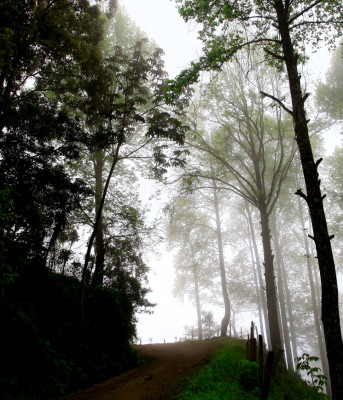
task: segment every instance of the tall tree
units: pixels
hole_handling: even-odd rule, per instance
[[[189,206],[194,201],[194,196],[179,196],[173,203],[173,207],[169,209],[169,223],[167,226],[167,237],[169,244],[173,247],[178,247],[178,251],[175,259],[176,281],[175,279],[174,293],[182,298],[187,292],[194,302],[197,314],[198,332],[199,339],[202,340],[202,304],[205,291],[210,291],[214,283],[213,279],[217,274],[215,256],[213,253],[213,243],[214,239],[213,234],[208,226],[207,217]]]
[[[47,94],[47,89],[69,91],[61,81],[61,76],[78,77],[89,73],[90,65],[96,66],[101,57],[97,47],[102,35],[102,22],[99,9],[85,1],[56,0],[52,2],[44,1],[2,1],[0,7],[1,28],[0,79],[1,84],[0,113],[1,189],[9,190],[11,200],[9,204],[12,217],[8,234],[14,243],[20,243],[19,247],[22,257],[35,260],[37,264],[44,265],[47,257],[70,214],[82,197],[88,192],[84,184],[70,175],[66,167],[66,160],[74,160],[78,155],[82,129],[78,120],[68,114],[54,96]],[[47,83],[44,87],[39,85],[39,81]]]
[[[61,89],[61,85],[56,85],[63,77],[86,73],[102,58],[97,46],[102,37],[103,23],[98,7],[90,5],[88,1],[82,0],[72,1],[68,0],[42,1],[13,1],[5,0],[0,3],[1,27],[0,43],[1,53],[0,71],[1,93],[0,130],[9,125],[15,116],[15,111],[23,103],[22,99],[26,97],[30,87],[30,82],[36,78],[47,79],[50,83],[49,87],[45,86],[44,90],[50,88]]]
[[[225,195],[218,187],[216,179],[216,175],[211,158],[206,154],[200,154],[194,155],[195,151],[192,151],[192,160],[188,157],[188,167],[192,162],[196,164],[200,163],[207,169],[208,175],[208,179],[202,179],[198,176],[192,175],[192,167],[183,169],[181,177],[181,183],[171,200],[172,204],[179,197],[189,198],[190,202],[187,202],[189,208],[194,208],[193,201],[197,203],[197,212],[202,220],[200,223],[194,216],[194,222],[195,226],[199,225],[208,230],[211,235],[215,235],[215,244],[211,242],[211,246],[215,246],[215,250],[218,258],[217,261],[213,260],[214,265],[218,265],[218,271],[220,276],[222,301],[224,304],[224,315],[221,322],[221,336],[226,337],[231,315],[231,305],[228,287],[226,265],[224,254],[225,240],[225,233],[223,227],[223,202]],[[206,216],[204,215],[205,210]]]
[[[186,96],[182,95],[170,106],[166,106],[162,96],[165,85],[166,73],[163,68],[162,50],[149,44],[146,38],[136,41],[130,46],[126,41],[122,47],[120,41],[111,37],[104,44],[104,62],[100,71],[96,76],[83,84],[84,89],[75,100],[79,103],[90,133],[88,146],[95,156],[94,158],[95,175],[97,179],[95,195],[96,208],[94,225],[88,243],[83,270],[81,286],[81,310],[84,320],[84,298],[88,268],[94,241],[96,242],[96,259],[95,284],[102,284],[104,264],[103,227],[103,212],[112,177],[115,173],[118,164],[130,158],[137,158],[141,156],[155,160],[154,171],[156,175],[162,174],[170,163],[176,164],[183,163],[182,152],[179,148],[171,150],[169,144],[182,145],[186,127],[182,122],[183,109],[186,101]],[[103,174],[105,169],[104,159],[109,160],[109,167],[104,178]],[[110,157],[105,158],[108,153]]]
[[[227,337],[227,331],[231,316],[231,306],[229,297],[224,258],[224,245],[222,231],[222,222],[220,214],[219,192],[216,180],[214,174],[214,170],[212,164],[210,160],[210,171],[213,178],[211,181],[213,194],[213,204],[215,213],[216,231],[218,250],[220,272],[221,282],[222,295],[224,303],[224,308],[225,312],[221,324],[221,337]]]
[[[277,354],[277,359],[281,359],[283,350],[278,319],[278,307],[274,273],[273,258],[270,236],[269,217],[277,200],[282,183],[285,178],[294,154],[293,142],[289,134],[289,122],[285,119],[281,109],[276,107],[272,116],[266,112],[264,100],[255,93],[254,84],[260,91],[268,87],[277,92],[282,86],[274,70],[260,70],[252,68],[254,64],[254,58],[248,54],[236,60],[235,69],[228,66],[209,85],[208,93],[204,97],[204,105],[200,112],[196,110],[196,119],[194,123],[194,128],[186,143],[197,149],[210,154],[217,164],[221,165],[224,172],[222,176],[217,177],[226,188],[231,190],[259,209],[263,242],[266,288],[269,324],[272,347]],[[202,171],[197,174],[204,177],[206,172]],[[206,132],[201,129],[202,123]]]
[[[286,70],[291,101],[291,106],[287,106],[283,99],[264,93],[286,110],[293,117],[295,134],[306,186],[306,194],[299,188],[296,193],[304,199],[309,207],[321,276],[322,290],[322,316],[327,347],[334,400],[343,393],[343,345],[340,325],[337,280],[334,260],[331,247],[331,237],[328,230],[320,184],[318,169],[321,160],[314,160],[309,134],[308,121],[305,109],[305,103],[309,94],[304,91],[299,70],[304,58],[304,43],[310,43],[315,46],[323,39],[331,46],[337,37],[342,34],[343,11],[339,0],[299,0],[295,1],[283,0],[217,1],[207,0],[200,3],[194,0],[176,0],[180,5],[179,11],[186,21],[194,19],[203,25],[199,35],[205,43],[205,55],[188,70],[180,74],[174,89],[198,80],[199,71],[203,69],[211,70],[220,68],[223,63],[244,47],[254,44],[263,49],[267,60]]]

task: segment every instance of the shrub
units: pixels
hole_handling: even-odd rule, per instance
[[[117,290],[105,288],[89,289],[87,293],[87,324],[81,322],[78,302],[80,282],[74,278],[53,274],[46,270],[26,269],[26,276],[22,276],[5,296],[0,296],[0,310],[2,317],[2,328],[0,332],[0,368],[4,372],[0,379],[0,399],[5,400],[28,400],[51,399],[111,377],[137,364],[138,357],[129,344],[135,334],[133,310],[130,315],[128,300],[122,297]]]

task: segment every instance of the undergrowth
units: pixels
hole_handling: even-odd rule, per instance
[[[225,346],[214,355],[209,363],[191,381],[184,391],[175,398],[181,400],[259,400],[261,395],[260,393],[258,367],[257,363],[252,363],[246,360],[245,351],[245,342],[237,339],[230,339],[225,342]],[[305,382],[295,373],[289,373],[283,368],[278,368],[272,381],[269,393],[268,400],[283,400],[287,394],[289,400],[318,400],[322,398]]]

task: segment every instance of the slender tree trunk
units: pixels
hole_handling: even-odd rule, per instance
[[[230,309],[230,301],[227,288],[227,283],[225,267],[224,258],[224,254],[222,236],[221,223],[219,211],[219,203],[218,198],[216,181],[212,179],[213,196],[216,220],[216,230],[218,247],[221,282],[222,294],[224,302],[225,311],[224,316],[221,323],[221,337],[227,337],[227,328],[230,321],[231,310]],[[212,168],[211,164],[211,173],[213,173]]]
[[[329,234],[324,209],[318,173],[318,166],[321,160],[314,161],[308,130],[308,123],[304,106],[307,96],[303,94],[298,67],[298,56],[295,52],[290,34],[288,16],[289,9],[285,9],[283,1],[277,0],[273,4],[277,13],[278,25],[283,53],[283,59],[286,65],[292,103],[292,113],[295,135],[299,151],[306,187],[306,195],[300,189],[296,193],[306,200],[309,207],[317,253],[318,262],[320,271],[322,288],[322,318],[329,363],[333,400],[337,400],[341,398],[343,391],[343,346],[340,323],[338,297],[338,290],[335,266],[331,245],[331,238]]]
[[[233,331],[234,337],[238,338],[238,334],[236,328],[236,323],[235,316],[236,314],[234,309],[232,309],[232,311],[231,326]]]
[[[248,222],[248,233],[249,247],[252,265],[254,279],[254,283],[255,285],[257,302],[259,315],[260,330],[261,335],[264,339],[264,341],[266,337],[264,331],[264,327],[262,311],[263,311],[262,306],[262,300],[261,295],[264,295],[263,291],[261,294],[261,285],[258,284],[256,268],[260,268],[259,267],[256,260],[255,259],[252,241],[252,233],[250,229],[249,220]],[[266,312],[265,315],[267,315]]]
[[[271,220],[272,224],[272,228],[276,258],[278,270],[278,290],[280,307],[282,324],[283,334],[286,353],[286,357],[288,368],[289,370],[294,371],[294,364],[292,354],[290,336],[288,325],[286,308],[285,299],[285,283],[283,279],[281,268],[281,251],[278,234],[276,226],[276,222],[275,213],[273,213]]]
[[[199,286],[198,277],[196,271],[194,270],[193,272],[194,276],[194,280],[195,298],[196,302],[197,320],[198,326],[199,340],[202,340],[203,337],[202,332],[202,325],[201,310],[200,299]]]
[[[331,389],[329,372],[326,351],[325,353],[320,323],[320,319],[318,311],[318,304],[315,292],[314,280],[313,278],[311,257],[312,255],[310,249],[308,238],[306,232],[303,212],[301,203],[298,197],[298,202],[299,216],[301,223],[303,233],[303,237],[304,241],[306,262],[308,272],[310,287],[314,319],[317,335],[320,354],[323,370],[324,375],[328,377],[327,388],[327,394],[331,396]]]
[[[279,323],[279,315],[277,295],[277,291],[275,281],[274,268],[273,261],[274,257],[272,252],[270,231],[269,224],[269,216],[263,200],[259,203],[259,211],[260,211],[263,248],[264,254],[265,278],[267,303],[268,315],[272,348],[275,353],[275,361],[276,365],[280,361],[284,361],[283,352],[284,354]]]
[[[253,226],[252,218],[249,206],[247,206],[248,219],[253,247],[257,264],[257,269],[259,281],[260,292],[264,317],[267,340],[268,348],[271,349],[272,347],[270,335],[269,321],[268,316],[266,297],[264,287],[264,281],[262,275],[262,270],[257,245],[255,234]]]
[[[291,340],[293,355],[293,360],[295,360],[298,354],[297,351],[297,341],[295,331],[295,326],[293,316],[293,310],[291,300],[290,292],[287,281],[287,277],[285,272],[286,270],[282,252],[279,254],[281,255],[280,260],[281,272],[284,285],[286,301],[288,311],[290,330]]]
[[[264,255],[265,276],[267,313],[267,317],[270,334],[270,346],[269,348],[275,351],[275,361],[276,363],[281,360],[285,362],[283,346],[282,333],[280,327],[280,313],[278,305],[277,292],[275,281],[274,264],[274,258],[271,246],[271,239],[269,225],[269,216],[264,205],[259,210],[260,210],[262,234],[261,232]]]
[[[94,241],[96,234],[97,228],[99,224],[101,218],[105,200],[108,189],[113,173],[115,167],[118,161],[119,157],[120,144],[118,144],[116,148],[112,163],[106,182],[101,199],[100,203],[99,208],[96,213],[96,218],[92,233],[88,242],[84,265],[82,274],[81,285],[81,291],[80,302],[81,316],[84,323],[86,319],[85,314],[84,306],[86,283],[87,285],[88,265],[91,258],[91,251]]]
[[[269,325],[272,350],[274,351],[275,357],[275,365],[277,365],[279,361],[285,363],[283,347],[279,319],[279,315],[277,294],[277,290],[275,282],[275,278],[273,261],[274,257],[272,252],[270,231],[269,224],[269,216],[272,209],[268,210],[268,206],[264,181],[264,170],[260,164],[260,151],[255,148],[254,132],[248,124],[249,138],[255,177],[256,188],[258,193],[258,204],[257,204],[261,220],[261,232],[264,256],[265,277],[267,305]]]
[[[105,254],[104,243],[103,220],[103,214],[101,214],[95,235],[95,244],[96,254],[95,269],[92,281],[92,286],[103,286],[104,270],[104,262]],[[96,213],[100,207],[103,190],[103,179],[104,157],[103,151],[98,150],[95,155],[94,169],[95,175],[95,205]]]
[[[251,257],[252,263],[252,267],[256,292],[258,310],[259,318],[260,330],[260,334],[261,334],[264,339],[265,337],[263,321],[262,309],[260,293],[258,282],[257,280],[256,263],[254,259],[253,252],[252,248],[250,246]]]

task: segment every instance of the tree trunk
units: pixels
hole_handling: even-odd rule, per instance
[[[331,389],[329,372],[326,353],[324,349],[324,346],[320,324],[320,320],[318,312],[318,304],[315,292],[314,280],[313,278],[311,256],[312,256],[308,242],[308,238],[306,234],[305,225],[302,207],[300,200],[298,197],[298,203],[299,215],[301,223],[305,248],[305,252],[306,262],[308,272],[310,287],[313,310],[315,324],[317,335],[320,354],[323,370],[324,375],[328,377],[327,388],[327,394],[331,396]]]
[[[264,257],[266,292],[268,316],[271,342],[271,348],[275,354],[275,367],[281,360],[284,364],[283,348],[279,320],[279,315],[277,293],[275,282],[274,268],[273,261],[274,257],[272,252],[270,231],[269,224],[269,215],[272,210],[268,210],[268,205],[267,201],[264,177],[264,170],[260,164],[260,152],[255,147],[254,133],[250,126],[248,126],[250,145],[255,177],[254,177],[258,195],[257,196],[258,202],[257,206],[260,214],[261,222],[261,232],[264,256]]]
[[[258,282],[257,280],[256,263],[254,259],[253,252],[252,248],[250,246],[251,257],[252,263],[252,267],[256,292],[258,311],[259,315],[260,333],[262,337],[265,337],[263,321],[262,309],[260,293]]]
[[[97,228],[101,218],[106,196],[108,189],[113,173],[115,167],[118,161],[119,157],[120,144],[118,143],[114,154],[112,164],[108,175],[106,181],[104,189],[102,195],[100,203],[99,208],[96,213],[96,218],[92,233],[88,242],[84,265],[82,273],[81,285],[80,306],[82,321],[85,322],[86,320],[84,305],[85,295],[85,291],[87,283],[88,269],[88,265],[91,258],[91,252],[96,234]]]
[[[203,337],[202,332],[202,325],[201,310],[200,299],[199,288],[198,277],[196,271],[193,271],[194,277],[194,282],[195,296],[196,304],[197,318],[198,328],[199,340],[202,340]]]
[[[259,281],[260,292],[263,311],[264,315],[264,319],[267,339],[266,337],[268,348],[271,349],[272,347],[270,333],[268,314],[267,307],[266,297],[264,287],[264,281],[262,275],[262,270],[257,245],[255,234],[253,226],[251,213],[248,205],[247,207],[248,219],[253,247],[256,260],[257,264],[257,269]]]
[[[249,246],[251,258],[253,274],[254,278],[254,282],[256,290],[256,295],[259,315],[260,331],[262,337],[262,339],[263,337],[265,342],[266,338],[264,331],[264,326],[262,312],[264,312],[265,320],[265,325],[267,322],[267,312],[263,310],[262,303],[262,294],[264,297],[263,289],[261,294],[261,283],[260,285],[258,284],[257,273],[256,268],[259,268],[257,261],[255,259],[253,246],[252,239],[252,233],[250,228],[249,219],[248,221],[248,234]]]
[[[295,328],[293,316],[292,306],[290,292],[287,281],[287,276],[286,278],[285,270],[286,270],[282,252],[280,254],[280,264],[282,277],[284,285],[286,301],[288,311],[290,330],[291,340],[293,355],[293,360],[295,360],[298,354],[297,351],[297,341],[295,332]]]
[[[281,268],[281,251],[278,234],[276,226],[276,220],[275,213],[273,213],[272,218],[272,228],[276,258],[278,270],[278,289],[281,317],[283,333],[288,369],[293,372],[294,370],[294,364],[292,354],[290,336],[288,325],[286,308],[285,299],[285,283],[283,279]]]
[[[313,230],[322,285],[322,318],[329,363],[333,400],[338,400],[343,392],[343,346],[340,323],[338,299],[338,290],[336,273],[331,244],[331,237],[329,236],[318,174],[318,166],[321,160],[314,161],[308,130],[308,125],[304,105],[307,96],[303,95],[298,68],[298,57],[294,49],[289,29],[288,12],[284,7],[283,1],[275,1],[273,5],[277,13],[278,25],[283,53],[283,58],[286,65],[293,108],[292,112],[295,135],[299,151],[306,187],[306,195],[300,189],[296,193],[305,199],[309,207]]]
[[[230,309],[230,301],[227,288],[226,271],[225,272],[224,254],[222,236],[221,223],[219,211],[219,204],[217,192],[217,188],[216,181],[212,180],[213,195],[215,212],[216,218],[216,230],[218,247],[221,282],[222,294],[224,302],[225,311],[224,316],[221,323],[221,337],[227,337],[227,330],[230,319],[231,312]],[[212,164],[211,167],[211,172],[213,172],[212,169]]]
[[[271,246],[271,239],[269,225],[269,216],[263,201],[260,201],[259,210],[260,211],[263,248],[264,254],[265,277],[267,304],[272,350],[275,352],[275,365],[280,361],[284,361],[283,348],[279,323],[279,314],[277,296],[277,291],[275,281],[273,258],[274,258]]]
[[[103,220],[103,215],[101,214],[98,225],[96,229],[95,238],[95,244],[96,254],[95,269],[92,281],[93,286],[103,286],[104,270],[104,262],[105,254],[104,243]],[[104,155],[102,151],[98,150],[95,154],[94,168],[95,176],[95,208],[97,213],[100,207],[101,199],[103,191],[103,177],[104,159]]]

